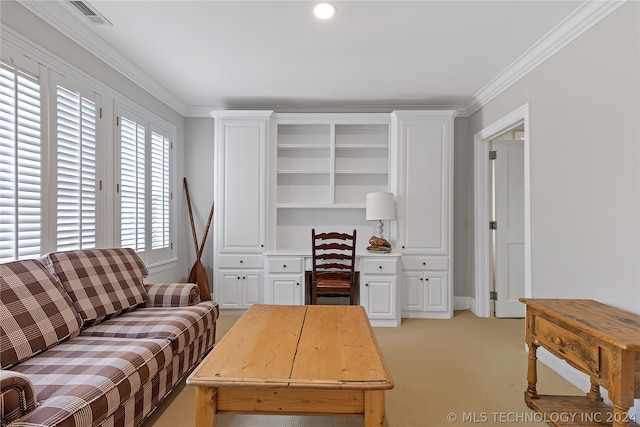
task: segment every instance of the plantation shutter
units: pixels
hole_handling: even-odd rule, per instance
[[[85,97],[78,91],[70,90],[58,85],[56,96],[56,134],[57,198],[56,203],[57,211],[56,232],[57,250],[74,250],[92,248],[96,247],[96,102]]]
[[[145,142],[145,127],[132,119],[120,117],[120,200],[121,222],[121,246],[131,248],[139,252],[145,250]]]
[[[170,247],[170,156],[171,142],[169,138],[157,132],[152,132],[151,139],[151,235],[151,244],[152,250],[164,249]]]
[[[42,228],[41,205],[42,190],[41,185],[41,114],[40,85],[37,76],[23,72],[2,61],[0,71],[0,164],[0,262],[4,262],[40,256]]]

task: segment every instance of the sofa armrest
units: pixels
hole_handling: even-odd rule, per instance
[[[19,373],[8,370],[0,370],[0,412],[2,425],[7,425],[31,411],[37,407],[33,385],[27,377]]]
[[[191,283],[167,283],[163,284],[144,284],[148,297],[146,303],[146,307],[182,307],[194,305],[201,302],[198,285]]]

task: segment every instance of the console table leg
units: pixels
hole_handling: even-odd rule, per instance
[[[612,427],[625,427],[629,426],[630,421],[628,413],[629,408],[624,408],[619,406],[614,403],[613,406],[613,420]]]
[[[602,402],[603,398],[601,397],[600,388],[596,378],[590,377],[591,388],[587,395],[588,398],[595,402]]]
[[[533,409],[532,405],[530,403],[530,399],[538,399],[536,386],[537,382],[537,358],[536,353],[538,346],[533,343],[529,344],[528,357],[528,367],[527,376],[528,386],[525,392],[525,401],[529,407]]]

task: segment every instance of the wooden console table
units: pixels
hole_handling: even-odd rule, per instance
[[[526,342],[529,348],[527,377],[528,387],[525,393],[525,401],[529,407],[545,415],[545,419],[554,426],[585,425],[623,427],[639,425],[627,415],[629,409],[634,403],[634,398],[640,398],[640,316],[591,300],[561,299],[531,299],[521,298],[520,301],[527,305],[526,320]],[[591,390],[584,396],[562,396],[538,395],[536,390],[537,376],[536,349],[541,346],[580,371],[590,376]],[[608,390],[609,398],[613,404],[613,409],[604,404],[600,392],[600,385]]]

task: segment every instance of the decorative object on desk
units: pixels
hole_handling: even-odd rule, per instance
[[[196,260],[190,272],[189,279],[189,283],[197,283],[200,293],[201,301],[207,301],[211,300],[210,287],[207,273],[204,266],[201,261],[201,257],[208,232],[214,211],[214,206],[212,202],[212,206],[202,240],[201,246],[198,245],[197,237],[195,227],[192,210],[190,196],[186,176],[183,180],[186,195],[189,215],[195,247],[196,256]]]
[[[386,239],[380,238],[376,236],[372,236],[369,240],[370,246],[366,247],[369,252],[374,252],[387,253],[391,252],[391,245]]]
[[[378,221],[377,235],[372,237],[369,241],[370,245],[367,250],[371,252],[391,252],[391,246],[389,242],[383,238],[383,220],[392,220],[396,218],[395,206],[395,202],[393,194],[389,192],[375,192],[366,194],[366,220],[370,221],[374,220]]]

